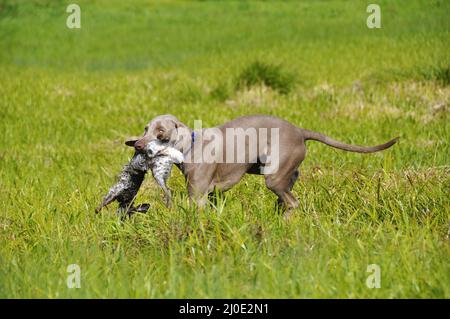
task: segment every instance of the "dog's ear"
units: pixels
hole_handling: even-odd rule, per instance
[[[188,127],[177,119],[173,119],[175,120],[172,120],[172,123],[173,121],[176,129],[181,128],[186,128]]]
[[[137,142],[139,138],[133,137],[131,137],[125,140],[125,145],[132,147],[134,147],[135,143]]]

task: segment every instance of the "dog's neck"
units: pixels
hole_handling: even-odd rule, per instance
[[[185,155],[190,151],[192,145],[196,135],[194,131],[188,127],[186,126],[182,128],[184,129],[183,130],[179,129],[177,129],[177,140],[173,145],[174,149],[175,148]]]
[[[188,130],[190,134],[185,134],[179,141],[175,143],[174,147],[182,153],[185,158],[191,155],[189,155],[197,136],[196,132],[190,128],[186,126],[187,127],[183,127]],[[186,165],[185,163],[181,163],[179,164],[175,164],[181,171],[185,176],[186,169]]]

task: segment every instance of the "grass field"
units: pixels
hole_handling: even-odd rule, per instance
[[[74,1],[0,1],[0,246],[0,298],[167,298],[245,298],[450,298],[449,199],[449,156],[450,1],[377,1],[382,11],[382,29],[367,29],[366,22],[368,1],[236,1],[75,1],[81,6],[81,29],[66,28],[66,6]],[[182,173],[175,169],[169,183],[175,195],[173,210],[164,207],[160,190],[151,178],[147,178],[137,201],[153,203],[150,211],[120,223],[112,206],[97,217],[93,211],[133,152],[122,144],[126,136],[142,134],[144,125],[155,116],[169,112],[191,127],[195,119],[203,119],[203,126],[214,126],[241,115],[260,113],[277,115],[301,127],[321,132],[348,143],[374,145],[400,135],[400,143],[387,151],[369,155],[346,153],[311,141],[294,192],[301,204],[289,222],[274,212],[275,196],[266,189],[262,177],[247,176],[220,201],[215,209],[199,212],[189,207]],[[284,79],[288,89],[282,92],[269,84],[243,85],[241,80],[255,62],[275,69],[275,79]],[[381,266],[381,288],[369,289],[366,285],[368,264]],[[66,284],[69,264],[78,264],[81,271],[81,289],[69,289]]]

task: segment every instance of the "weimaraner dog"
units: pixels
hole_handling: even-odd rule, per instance
[[[157,139],[169,143],[184,154],[185,162],[178,166],[186,178],[190,200],[196,203],[201,207],[206,203],[208,195],[215,190],[226,191],[239,182],[246,173],[264,175],[266,186],[278,196],[278,204],[282,204],[286,210],[286,217],[299,203],[291,191],[299,175],[299,166],[305,158],[306,152],[305,142],[309,140],[318,141],[330,146],[346,151],[362,153],[370,153],[387,149],[397,142],[398,138],[393,139],[387,143],[371,147],[349,145],[332,139],[322,134],[304,129],[299,128],[284,120],[273,116],[262,115],[242,116],[217,127],[192,130],[182,123],[174,115],[162,115],[156,117],[147,124],[143,137],[130,139],[125,143],[140,151],[152,140]],[[206,159],[198,154],[209,154]],[[237,141],[241,137],[241,148]],[[265,169],[272,165],[272,169]]]

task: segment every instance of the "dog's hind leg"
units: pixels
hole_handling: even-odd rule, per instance
[[[298,169],[294,171],[284,175],[276,174],[266,175],[265,178],[266,186],[273,192],[278,196],[277,205],[285,207],[285,218],[288,219],[292,211],[299,206],[299,202],[291,192],[292,189],[299,175]]]

